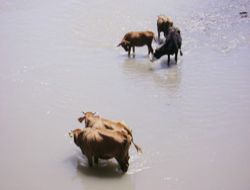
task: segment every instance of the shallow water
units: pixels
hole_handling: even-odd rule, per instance
[[[217,1],[185,0],[167,2],[162,0],[147,2],[141,0],[120,2],[108,1],[45,1],[17,0],[12,1],[0,0],[0,83],[1,87],[0,100],[0,119],[1,123],[0,146],[0,189],[101,189],[171,189],[175,190],[250,189],[250,117],[250,53],[250,17],[241,18],[240,11],[250,11],[250,0],[229,0]],[[121,174],[114,160],[104,161],[92,169],[88,168],[86,160],[67,134],[73,128],[82,127],[77,120],[82,111],[96,111],[105,118],[124,120],[132,128],[135,142],[143,147],[143,155],[138,155],[132,146],[130,150],[130,166],[126,175]],[[156,19],[158,14],[165,14],[173,17],[175,24],[182,30],[184,56],[179,58],[177,66],[171,59],[171,66],[167,67],[165,57],[153,63],[149,60],[146,47],[136,49],[135,57],[128,58],[125,52],[116,46],[127,31],[152,30],[156,33]]]

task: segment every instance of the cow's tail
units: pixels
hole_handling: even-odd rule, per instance
[[[132,137],[132,142],[134,145],[137,151],[137,152],[142,153],[142,149],[136,144],[134,142]]]
[[[183,54],[181,48],[181,43],[177,44],[179,43],[176,43],[177,46],[176,47],[180,50],[180,54],[182,57]]]
[[[183,54],[181,48],[180,49],[180,55],[183,56]]]

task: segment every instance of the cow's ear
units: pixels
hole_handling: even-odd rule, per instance
[[[81,124],[82,122],[85,118],[85,116],[78,118],[78,120]]]

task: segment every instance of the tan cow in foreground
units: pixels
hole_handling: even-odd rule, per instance
[[[112,131],[102,128],[84,128],[82,129],[75,129],[69,133],[70,137],[73,137],[76,145],[80,148],[82,152],[88,159],[89,166],[92,167],[93,163],[92,159],[94,158],[95,163],[97,164],[99,158],[104,159],[108,159],[115,158],[119,164],[122,171],[127,172],[129,165],[129,148],[131,144],[131,137],[123,132],[117,131]]]
[[[150,53],[153,54],[153,50],[152,45],[151,45],[154,38],[154,33],[150,31],[144,31],[142,32],[130,32],[126,34],[125,35],[120,43],[117,45],[118,47],[121,46],[125,49],[124,50],[128,52],[128,56],[130,56],[130,52],[132,47],[133,49],[133,53],[135,53],[135,46],[140,47],[146,45],[147,45],[148,49],[148,56]]]
[[[158,15],[157,22],[158,38],[159,41],[160,39],[160,33],[163,32],[165,37],[167,36],[169,27],[173,26],[173,22],[172,18],[168,17],[169,16],[160,15],[159,17]]]
[[[84,115],[78,119],[81,124],[85,119],[85,127],[88,128],[104,128],[110,130],[116,131],[120,131],[125,133],[131,137],[131,140],[135,147],[137,151],[138,152],[142,152],[142,150],[139,146],[134,143],[133,139],[132,130],[122,121],[116,121],[103,118],[98,115],[95,114],[97,113],[91,112],[87,112],[85,113],[83,112]]]

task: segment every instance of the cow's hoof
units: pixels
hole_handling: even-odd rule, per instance
[[[128,165],[124,165],[126,166],[121,166],[121,168],[122,172],[126,173],[128,169]]]

